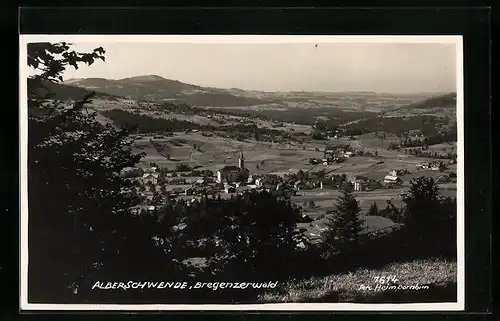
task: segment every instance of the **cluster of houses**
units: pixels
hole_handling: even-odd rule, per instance
[[[338,147],[329,147],[325,148],[323,161],[323,164],[327,165],[332,163],[335,162],[340,162],[353,156],[354,156],[354,152],[350,151],[348,146],[342,146]]]
[[[335,163],[340,163],[351,157],[355,156],[354,152],[350,151],[347,147],[327,147],[324,152],[324,155],[322,159],[318,159],[314,158],[309,161],[313,164],[318,164],[329,165]]]
[[[207,176],[200,178],[189,179],[185,177],[179,177],[178,173],[164,172],[156,166],[143,169],[137,168],[127,168],[122,171],[121,176],[136,179],[144,185],[149,185],[149,190],[144,188],[139,193],[145,196],[148,204],[153,204],[154,191],[159,187],[164,196],[166,192],[170,197],[189,196],[195,197],[200,195],[225,193],[227,194],[242,193],[248,190],[269,191],[282,191],[294,196],[297,191],[319,188],[323,190],[323,186],[330,179],[334,182],[334,177],[327,178],[315,172],[307,173],[307,175],[298,175],[298,173],[285,173],[281,175],[274,175],[269,173],[265,175],[251,175],[249,170],[245,165],[244,156],[241,152],[237,166],[231,165],[225,166],[217,171],[215,177]],[[365,191],[374,181],[362,176],[350,176],[346,180],[351,183],[355,191]],[[395,169],[388,172],[383,180],[379,182],[386,186],[398,185],[402,182],[400,176],[405,175],[405,171]],[[350,156],[349,151],[341,150],[337,154]]]
[[[439,161],[434,161],[432,162],[417,164],[417,168],[419,168],[425,170],[436,170],[434,171],[440,170],[443,164]]]
[[[382,181],[383,185],[388,187],[398,185],[402,183],[401,175],[403,174],[402,171],[396,169],[388,172],[385,176]],[[354,191],[363,191],[367,190],[370,184],[370,180],[363,176],[351,176],[348,180],[352,185]]]

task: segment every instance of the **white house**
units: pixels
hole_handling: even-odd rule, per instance
[[[384,183],[388,184],[401,183],[401,179],[398,176],[398,171],[396,170],[392,170],[388,172],[388,173],[384,178]]]
[[[401,181],[401,179],[399,177],[390,175],[386,175],[384,179],[384,183],[389,184],[400,183]]]
[[[234,193],[236,190],[234,186],[227,184],[229,185],[225,185],[224,189],[226,191],[224,192],[228,194],[230,193]]]

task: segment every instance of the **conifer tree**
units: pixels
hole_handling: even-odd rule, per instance
[[[439,219],[442,214],[440,207],[442,197],[439,195],[439,188],[434,179],[422,176],[411,180],[410,183],[410,188],[407,194],[403,195],[403,201],[405,205],[404,213],[405,217],[405,224],[408,226],[424,230],[432,226],[435,221]]]
[[[322,234],[323,239],[327,245],[335,250],[342,250],[348,245],[357,243],[359,234],[362,230],[363,223],[359,216],[361,210],[358,202],[352,194],[352,184],[346,184],[342,190],[342,194],[336,202],[336,206],[332,213],[328,218],[327,227],[326,231]]]
[[[373,216],[378,216],[379,214],[378,207],[376,202],[373,202],[372,205],[371,205],[369,210],[368,215]]]

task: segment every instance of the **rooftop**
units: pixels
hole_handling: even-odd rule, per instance
[[[239,170],[241,169],[237,166],[232,165],[228,165],[223,167],[219,170],[224,171],[232,171]]]

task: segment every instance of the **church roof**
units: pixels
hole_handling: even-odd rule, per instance
[[[227,165],[229,166],[225,166],[220,169],[220,171],[236,171],[240,170],[240,168],[236,166],[232,165]]]

